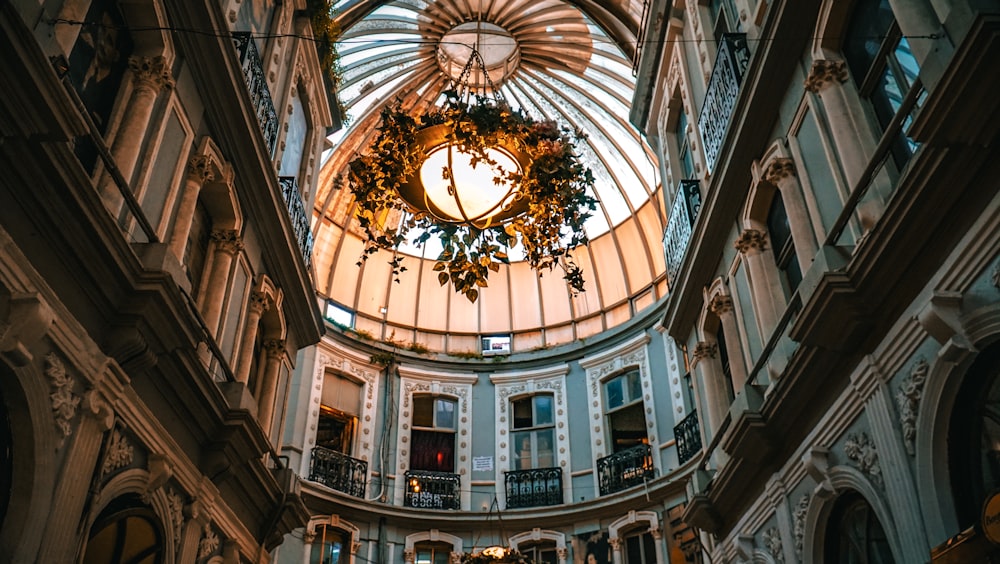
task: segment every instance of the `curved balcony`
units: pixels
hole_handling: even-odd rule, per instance
[[[596,464],[598,474],[599,490],[602,496],[618,492],[643,483],[655,476],[650,446],[646,444],[641,444],[599,459]]]
[[[322,484],[331,488],[359,498],[365,498],[367,473],[367,461],[355,459],[345,454],[322,447],[314,447],[312,451],[309,480]]]
[[[558,467],[509,471],[505,472],[506,498],[506,505],[508,509],[558,505],[563,503],[563,488],[562,469]]]
[[[419,470],[410,470],[405,473],[406,490],[404,500],[404,506],[409,507],[428,509],[460,509],[460,475],[442,472]]]

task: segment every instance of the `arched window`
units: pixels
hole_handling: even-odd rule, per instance
[[[554,400],[552,394],[539,394],[511,401],[512,425],[512,458],[514,470],[521,470],[537,468],[550,468],[556,466],[554,454],[555,436],[554,437],[555,421]]]
[[[884,130],[899,110],[906,95],[919,73],[919,66],[906,38],[902,36],[888,0],[860,0],[854,8],[844,37],[843,52],[849,70],[858,88],[861,97],[869,100],[880,127]],[[892,155],[897,167],[901,168],[915,151],[917,145],[906,138],[905,132],[912,119],[911,115],[906,120],[902,131],[892,146]]]
[[[788,216],[780,190],[775,190],[772,199],[767,218],[768,233],[773,249],[773,253],[776,265],[783,275],[782,282],[788,295],[793,294],[802,279],[802,274],[797,256]]]
[[[886,534],[871,506],[860,494],[852,492],[844,495],[837,500],[831,513],[827,528],[824,561],[829,564],[890,564],[895,563]]]
[[[656,550],[656,541],[651,532],[646,528],[638,527],[624,535],[623,542],[624,564],[655,564],[657,561]]]
[[[970,368],[956,399],[949,427],[949,466],[956,511],[960,527],[964,529],[980,521],[984,502],[989,494],[1000,489],[1000,344],[994,344],[982,352]]]
[[[315,536],[311,551],[310,564],[345,564],[349,563],[350,543],[350,535],[336,528],[326,525],[316,527]]]
[[[544,541],[540,543],[528,546],[519,546],[518,551],[520,554],[536,564],[555,564],[558,562],[557,549],[555,542],[549,541]]]
[[[164,550],[163,531],[161,522],[151,508],[142,504],[138,497],[129,495],[113,501],[97,518],[91,528],[85,553],[82,559],[82,564],[158,564],[163,562]]]
[[[453,550],[452,546],[446,543],[440,542],[424,542],[416,544],[414,548],[415,554],[414,564],[449,564],[450,560],[450,556]]]
[[[616,453],[643,444],[648,444],[644,411],[641,378],[638,370],[630,370],[605,382],[604,386],[608,425],[611,435],[612,452]]]
[[[414,403],[411,437],[410,469],[415,470],[425,470],[451,473],[455,471],[455,437],[457,425],[457,402],[450,398],[425,395],[416,395],[412,398]]]

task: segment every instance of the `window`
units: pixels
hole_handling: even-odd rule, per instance
[[[687,131],[688,120],[682,105],[680,105],[676,131],[675,132],[678,151],[681,179],[691,179],[695,178],[695,172],[693,158],[688,140]]]
[[[413,412],[411,440],[410,469],[415,470],[425,470],[445,472],[455,472],[455,447],[456,413],[457,403],[451,399],[424,395],[413,397]]]
[[[883,528],[867,501],[857,493],[848,493],[838,499],[831,514],[827,529],[825,552],[825,562],[833,564],[890,564],[894,562],[888,540]]]
[[[721,38],[725,33],[738,32],[742,31],[742,26],[733,0],[710,0],[709,7],[712,19],[714,37],[717,39]]]
[[[354,314],[349,310],[329,300],[326,305],[326,310],[325,315],[326,319],[332,322],[336,325],[346,328],[353,328],[354,324]]]
[[[518,550],[527,560],[536,564],[556,564],[558,560],[556,547],[554,543],[549,542],[531,546],[519,546]]]
[[[205,267],[207,254],[210,243],[213,220],[204,203],[199,199],[195,209],[186,247],[184,261],[188,278],[191,282],[192,294],[196,298],[202,290],[201,285]]]
[[[354,437],[361,406],[362,390],[361,384],[337,374],[327,374],[324,381],[321,403],[321,409],[317,429],[316,445],[344,454],[351,455]]]
[[[452,546],[445,543],[429,542],[427,543],[420,543],[414,546],[415,556],[414,564],[449,564],[452,550]]]
[[[775,189],[767,219],[768,234],[773,248],[774,257],[777,267],[783,274],[783,281],[787,294],[792,295],[802,280],[802,275],[796,254],[787,214],[780,191]]]
[[[655,541],[651,533],[647,530],[639,530],[626,536],[624,540],[625,555],[624,564],[654,564],[657,562]]]
[[[732,370],[727,347],[726,338],[723,326],[720,320],[716,333],[717,347],[717,352],[729,396],[730,404],[735,398],[735,392],[732,377]]]
[[[139,500],[138,496],[128,495],[113,501],[98,517],[91,528],[85,553],[81,561],[85,564],[158,564],[164,561],[163,531],[159,520],[154,511]]]
[[[888,0],[861,0],[852,14],[845,36],[843,51],[850,72],[858,86],[861,96],[869,100],[878,123],[883,131],[899,110],[906,95],[919,73],[919,67],[912,53],[907,39],[903,37],[896,23]],[[912,121],[912,111],[904,123],[903,129],[894,141],[891,152],[895,165],[900,168],[905,164],[918,146],[906,137],[904,132]]]
[[[552,395],[544,394],[511,401],[512,425],[512,458],[515,470],[538,468],[550,468],[556,466],[554,454],[554,400]]]
[[[347,564],[349,560],[349,546],[350,536],[344,532],[326,525],[322,525],[316,528],[309,564]]]
[[[616,453],[641,444],[648,444],[642,397],[642,387],[639,370],[632,370],[609,380],[604,384],[605,396],[605,403],[609,428],[611,433],[612,452]]]

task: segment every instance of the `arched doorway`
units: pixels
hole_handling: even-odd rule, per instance
[[[135,496],[124,496],[112,502],[98,517],[91,528],[84,556],[82,560],[82,564],[162,564],[164,560],[164,535],[161,522],[152,509],[144,504]]]

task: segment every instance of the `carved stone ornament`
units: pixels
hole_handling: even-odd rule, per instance
[[[763,178],[770,183],[777,185],[781,180],[795,175],[795,169],[794,162],[789,158],[773,158],[763,172]]]
[[[114,428],[102,466],[102,471],[106,475],[118,469],[126,466],[132,463],[134,455],[133,446],[128,442],[127,438]]]
[[[810,501],[808,494],[803,494],[800,498],[793,511],[794,525],[795,551],[800,561],[802,557],[804,534],[805,534],[805,519],[808,509]]]
[[[146,57],[139,57],[131,57],[128,62],[129,69],[132,71],[137,88],[147,88],[156,91],[163,89],[171,89],[174,85],[174,81],[171,75],[171,71],[164,56]]]
[[[268,340],[263,343],[263,347],[269,359],[280,359],[285,351],[286,344],[284,340]]]
[[[203,534],[198,545],[198,555],[197,557],[199,560],[204,559],[216,552],[219,546],[219,536],[213,531],[208,523],[205,523],[203,530]]]
[[[745,254],[752,250],[761,251],[766,249],[766,234],[760,230],[752,229],[746,229],[734,243],[734,246],[740,253]]]
[[[924,359],[920,359],[909,375],[902,380],[895,397],[899,412],[904,444],[909,455],[915,455],[916,422],[928,371],[928,364]]]
[[[187,173],[189,178],[199,183],[207,182],[214,179],[214,173],[211,168],[214,164],[214,159],[211,155],[199,154],[190,158],[188,164]]]
[[[809,74],[804,83],[805,89],[813,93],[817,93],[824,89],[827,85],[835,83],[840,84],[845,82],[848,76],[845,61],[818,59],[820,60],[814,60]]]
[[[183,513],[184,503],[181,496],[171,489],[167,491],[167,499],[169,512],[170,522],[174,535],[174,539],[175,549],[181,540],[181,533],[184,521],[184,517]]]
[[[852,433],[848,436],[844,446],[844,451],[847,457],[853,461],[863,473],[868,474],[876,484],[881,484],[882,479],[881,474],[881,470],[878,463],[878,454],[875,446],[873,442],[867,434],[863,432],[859,434]]]
[[[711,343],[703,341],[698,342],[692,354],[692,367],[696,367],[701,360],[708,358],[715,358],[717,353],[718,347],[717,343]]]
[[[81,399],[73,393],[74,379],[67,375],[63,361],[54,353],[49,353],[45,358],[45,373],[49,380],[52,391],[50,398],[56,426],[61,434],[60,447],[64,439],[72,433],[70,422],[74,417]]]
[[[709,304],[709,309],[715,314],[720,317],[726,313],[733,311],[733,301],[731,297],[721,294],[716,294],[711,300]]]
[[[231,254],[235,254],[243,249],[243,244],[242,239],[237,231],[233,230],[213,230],[210,236],[211,240],[215,242],[217,250]]]
[[[255,291],[251,293],[248,303],[248,308],[253,312],[260,314],[266,312],[269,308],[270,303],[269,303],[267,294],[263,292]]]
[[[782,548],[782,544],[780,532],[777,527],[771,527],[763,532],[762,537],[763,542],[768,551],[768,552],[777,563],[784,563],[784,554]]]
[[[408,564],[412,564],[415,560],[415,551],[412,549],[405,549],[403,554],[404,558],[404,562]]]

